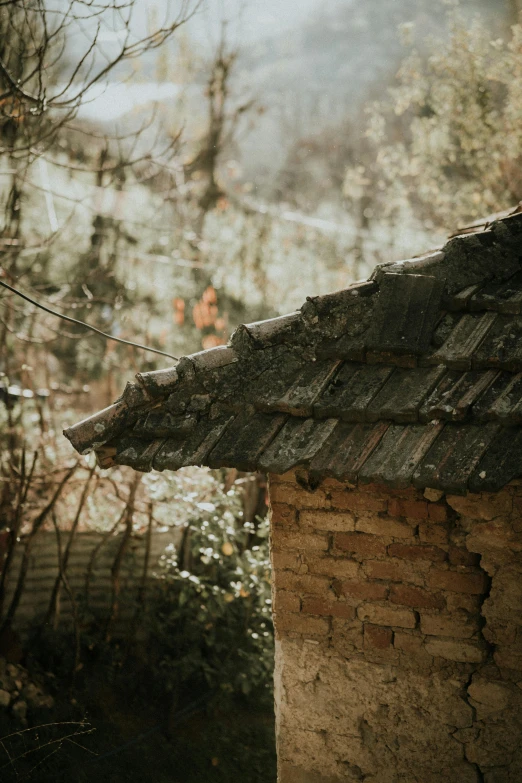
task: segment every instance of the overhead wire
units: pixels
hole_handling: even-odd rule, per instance
[[[106,333],[95,327],[82,321],[58,312],[40,303],[4,281],[0,280],[0,286],[8,290],[12,293],[20,297],[34,306],[50,314],[67,322],[75,324],[93,332],[106,339],[158,354],[177,361],[178,358],[168,353],[152,347],[141,344]]]

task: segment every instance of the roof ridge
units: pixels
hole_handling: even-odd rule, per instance
[[[400,274],[417,274],[424,271],[444,281],[449,295],[470,285],[489,279],[506,280],[521,268],[517,246],[518,240],[522,231],[522,208],[520,204],[516,209],[499,218],[487,219],[481,224],[482,230],[471,231],[463,229],[461,233],[452,234],[442,248],[410,259],[380,264],[375,267],[370,279],[379,283],[384,272]],[[484,254],[494,246],[512,250],[512,258],[508,252],[502,264],[492,267],[489,258],[484,259]]]

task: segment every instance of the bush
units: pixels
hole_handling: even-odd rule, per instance
[[[493,39],[483,22],[467,23],[454,12],[449,17],[450,35],[448,41],[431,41],[430,46],[432,53],[427,59],[414,50],[404,59],[397,75],[397,85],[389,91],[389,99],[371,107],[368,135],[374,144],[374,160],[362,172],[365,181],[376,184],[378,211],[389,211],[406,198],[430,228],[449,228],[515,205],[522,197],[522,178],[519,171],[522,154],[522,24],[512,26],[511,40]],[[344,187],[348,194],[353,182],[362,177],[360,171],[349,170]]]
[[[271,694],[273,663],[273,628],[271,618],[271,599],[267,520],[258,518],[254,522],[244,521],[239,487],[236,483],[227,491],[215,473],[211,502],[197,502],[183,530],[179,556],[173,551],[166,555],[147,608],[147,630],[150,635],[150,648],[154,650],[156,672],[165,687],[176,695],[181,689],[218,691],[223,695]],[[177,478],[155,476],[156,491],[168,496]]]

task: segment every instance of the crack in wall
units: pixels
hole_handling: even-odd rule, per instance
[[[477,711],[471,701],[471,697],[469,692],[469,688],[472,684],[474,677],[482,671],[485,667],[494,662],[494,656],[495,645],[487,641],[484,636],[483,631],[487,624],[487,620],[483,613],[484,604],[490,596],[493,582],[492,578],[485,569],[482,564],[482,554],[473,552],[467,545],[468,541],[468,536],[466,536],[464,542],[469,552],[480,555],[479,565],[486,578],[486,588],[481,597],[479,612],[480,624],[479,633],[487,651],[487,658],[482,662],[471,672],[469,677],[463,688],[463,698],[472,711],[472,729],[478,724]],[[482,769],[479,764],[473,761],[468,758],[468,747],[469,743],[463,742],[463,748],[464,758],[477,773],[477,783],[485,783],[485,773]],[[457,525],[460,520],[458,513],[452,520],[455,526]]]
[[[473,703],[473,698],[469,691],[475,680],[491,666],[496,667],[495,658],[496,644],[485,637],[484,632],[489,624],[484,612],[485,603],[490,599],[494,583],[494,579],[499,569],[492,569],[492,573],[488,571],[484,562],[486,551],[477,551],[480,547],[470,545],[470,532],[464,537],[464,543],[468,552],[480,555],[479,566],[486,577],[486,588],[481,597],[479,612],[480,622],[479,633],[487,651],[487,658],[473,670],[464,686],[463,698],[472,710],[472,726],[476,731],[474,742],[480,739],[482,731],[482,721],[478,718],[477,710]],[[486,783],[486,776],[488,769],[475,761],[471,760],[468,756],[472,742],[463,742],[464,759],[476,770],[478,783]],[[458,513],[452,521],[457,526],[461,520]],[[508,767],[504,766],[505,772],[509,775]],[[479,521],[475,520],[478,526]],[[486,680],[491,679],[486,676]]]
[[[477,721],[477,716],[476,709],[470,702],[470,697],[468,689],[472,682],[473,678],[479,669],[477,669],[471,673],[467,681],[464,686],[464,694],[463,696],[464,700],[469,706],[472,711],[472,728],[474,728]],[[463,745],[463,750],[464,758],[477,773],[477,783],[485,783],[484,773],[478,764],[468,758],[468,743],[464,742]]]

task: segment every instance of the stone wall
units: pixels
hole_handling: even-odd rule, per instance
[[[271,476],[272,548],[276,637],[276,708],[280,783],[336,783],[350,780],[372,783],[521,783],[522,775],[522,486],[516,482],[495,495],[444,496],[439,491],[396,490],[367,485],[357,488],[328,479],[312,489],[305,473],[293,472],[281,477]]]

